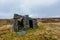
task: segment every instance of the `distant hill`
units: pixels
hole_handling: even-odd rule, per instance
[[[41,22],[45,23],[49,22],[50,24],[50,22],[57,23],[55,22],[60,22],[60,18],[36,18],[37,20],[37,22]],[[0,19],[0,25],[11,24],[13,24],[13,19]]]
[[[52,23],[60,22],[60,18],[39,18],[38,17],[37,22],[46,22],[44,23],[48,22],[52,22],[50,23],[54,22]]]
[[[13,23],[13,19],[0,19],[0,25],[1,25],[4,24],[2,25],[8,24],[12,24]]]

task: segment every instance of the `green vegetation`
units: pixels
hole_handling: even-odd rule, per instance
[[[10,29],[4,31],[0,31],[0,40],[60,40],[60,29],[59,25],[51,24],[38,23],[38,28],[36,29],[30,29],[26,31],[28,32],[24,35],[19,35],[15,32],[11,32]]]

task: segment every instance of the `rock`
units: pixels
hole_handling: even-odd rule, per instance
[[[22,35],[26,34],[26,31],[25,31],[16,32],[20,35]]]

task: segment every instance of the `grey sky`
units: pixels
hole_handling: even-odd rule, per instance
[[[14,13],[16,13],[22,15],[26,15],[27,14],[31,17],[36,17],[39,18],[37,17],[41,18],[44,17],[42,18],[46,18],[49,17],[47,18],[52,17],[60,17],[60,0],[0,0],[0,18],[13,18]]]

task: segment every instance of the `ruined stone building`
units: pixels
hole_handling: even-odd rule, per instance
[[[35,29],[37,28],[37,20],[35,18],[31,18],[27,15],[23,16],[16,14],[14,14],[14,20],[13,18],[14,23],[13,21],[14,25],[13,26],[14,31],[26,30],[30,28]]]

